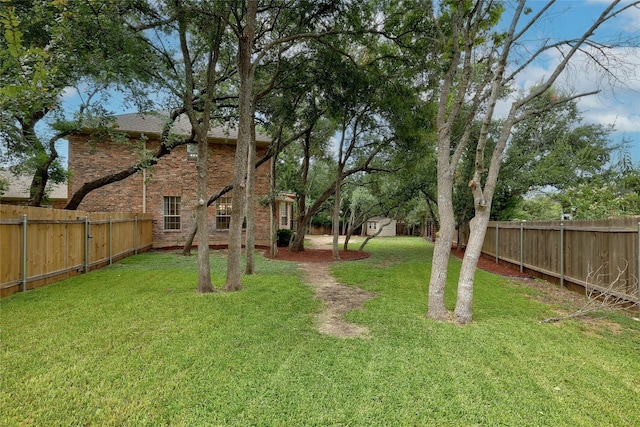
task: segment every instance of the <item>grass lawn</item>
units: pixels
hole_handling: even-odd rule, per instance
[[[0,301],[0,426],[36,425],[41,426],[216,426],[360,426],[640,426],[640,323],[620,313],[595,321],[572,320],[554,324],[538,323],[556,309],[535,301],[531,290],[480,270],[476,276],[473,324],[462,327],[424,318],[432,245],[418,238],[375,238],[366,248],[373,253],[370,259],[333,264],[333,272],[340,282],[378,292],[362,309],[348,313],[349,320],[369,327],[368,338],[342,339],[318,334],[315,325],[322,304],[304,284],[295,263],[258,258],[257,275],[244,278],[245,290],[234,293],[196,294],[196,257],[182,258],[171,253],[148,253],[130,257],[112,266]],[[222,287],[226,260],[215,253],[211,256],[214,285]],[[448,301],[453,309],[459,260],[451,259]]]

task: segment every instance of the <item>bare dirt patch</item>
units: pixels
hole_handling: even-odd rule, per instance
[[[375,293],[338,283],[330,274],[330,262],[358,260],[368,258],[369,253],[350,250],[339,250],[340,258],[337,260],[333,258],[332,246],[333,236],[307,236],[305,250],[301,252],[292,252],[287,248],[278,248],[278,253],[276,257],[271,257],[269,250],[265,251],[264,256],[273,259],[298,262],[305,281],[315,292],[315,297],[322,300],[325,308],[319,317],[318,329],[320,333],[345,338],[350,338],[366,336],[369,332],[368,328],[346,321],[343,316],[349,311],[361,308],[365,301],[373,297]],[[354,245],[358,245],[358,237],[352,240]],[[344,236],[340,236],[340,245],[344,243]]]
[[[330,274],[330,263],[305,262],[300,264],[304,276],[305,282],[315,290],[315,296],[323,301],[326,309],[320,314],[318,328],[321,333],[346,338],[365,336],[370,332],[367,327],[354,324],[345,320],[343,315],[352,310],[361,308],[364,302],[373,297],[375,293],[338,283]]]

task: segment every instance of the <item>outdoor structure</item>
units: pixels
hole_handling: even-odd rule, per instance
[[[29,202],[29,190],[33,176],[21,175],[16,175],[5,169],[0,169],[0,180],[6,182],[9,186],[4,190],[0,190],[0,204],[25,205]],[[67,201],[67,184],[52,184],[47,185],[46,197],[42,206],[57,208],[61,208],[65,206]]]
[[[379,231],[381,232],[376,236],[380,237],[387,237],[396,236],[396,230],[397,222],[395,219],[384,217],[373,217],[368,220],[366,224],[366,235],[370,236],[375,235]],[[383,229],[380,231],[381,227]]]
[[[294,219],[294,214],[293,209],[296,195],[292,193],[288,193],[280,192],[276,198],[276,211],[278,214],[278,229],[287,229],[296,230],[297,228]]]
[[[155,166],[125,179],[93,191],[84,198],[78,209],[91,212],[100,211],[136,212],[149,213],[153,215],[153,247],[171,247],[183,245],[189,230],[196,219],[197,189],[196,161],[197,157],[197,144],[188,144],[175,147],[170,154],[161,158]],[[69,168],[71,175],[68,187],[69,197],[86,182],[123,169],[137,163],[143,153],[152,153],[159,147],[162,128],[168,117],[162,113],[150,114],[135,113],[116,116],[117,129],[127,134],[127,140],[123,142],[114,142],[108,139],[93,142],[89,133],[69,136]],[[209,152],[208,187],[211,195],[231,184],[233,179],[233,165],[238,131],[231,128],[216,128],[209,132]],[[269,166],[267,162],[256,170],[255,190],[256,194],[256,246],[268,246],[270,233],[270,210],[258,202],[269,194]],[[209,245],[227,245],[231,211],[234,202],[229,193],[209,207]],[[173,135],[191,135],[191,127],[187,118],[183,116],[170,128]],[[257,136],[257,159],[264,157],[270,141],[265,136]]]

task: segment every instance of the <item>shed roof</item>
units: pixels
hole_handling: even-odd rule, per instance
[[[387,221],[391,220],[392,222],[397,220],[392,218],[379,216],[375,216],[368,219],[368,221],[373,222]]]

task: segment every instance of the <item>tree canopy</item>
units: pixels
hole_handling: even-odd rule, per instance
[[[0,155],[17,170],[32,174],[31,205],[41,204],[47,181],[62,182],[67,177],[56,148],[63,138],[83,128],[108,129],[111,113],[104,108],[104,100],[114,89],[141,110],[169,108],[171,121],[186,114],[194,134],[179,140],[169,135],[169,122],[160,147],[117,173],[86,184],[67,205],[74,209],[88,192],[131,175],[160,161],[179,143],[198,143],[198,209],[199,239],[206,239],[207,206],[224,191],[234,195],[226,289],[241,289],[242,221],[247,218],[246,248],[252,248],[252,187],[256,128],[268,133],[274,142],[267,157],[275,156],[275,189],[297,192],[299,232],[293,250],[303,250],[304,227],[321,211],[332,212],[335,234],[346,215],[354,226],[368,212],[403,217],[412,223],[425,214],[441,225],[430,285],[429,316],[438,320],[450,317],[443,302],[446,265],[456,224],[470,220],[474,234],[463,269],[456,317],[460,323],[470,322],[474,261],[489,218],[508,219],[549,205],[549,200],[528,197],[529,191],[554,187],[553,205],[577,213],[626,214],[636,207],[638,167],[626,160],[612,167],[610,128],[584,123],[575,99],[597,92],[575,93],[555,88],[559,77],[577,54],[585,53],[595,67],[605,67],[615,43],[603,44],[596,34],[597,29],[639,3],[612,1],[576,39],[529,41],[528,36],[551,13],[554,0],[532,9],[526,1],[452,0],[285,1],[233,0],[177,1],[171,2],[90,0],[86,2],[1,0],[0,75]],[[209,129],[224,122],[238,128],[233,180],[215,189],[206,187],[206,136]],[[514,79],[552,49],[562,52],[558,66],[538,84],[513,98]],[[63,111],[63,96],[71,90],[82,95],[80,105],[72,111]],[[509,99],[505,115],[496,114],[498,102]],[[253,271],[252,251],[248,249],[245,274]],[[597,210],[577,202],[603,199]],[[161,106],[154,94],[165,93]],[[46,121],[48,134],[38,130]],[[620,39],[616,43],[630,45],[634,42]],[[202,272],[208,255],[202,253]]]

